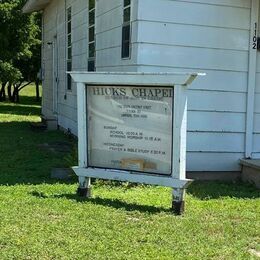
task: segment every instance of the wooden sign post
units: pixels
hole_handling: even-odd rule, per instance
[[[79,178],[78,195],[87,197],[91,197],[91,178],[97,178],[173,187],[173,198],[172,209],[177,214],[181,214],[184,209],[184,197],[185,189],[191,181],[186,178],[186,142],[187,120],[187,87],[199,74],[153,73],[105,73],[70,72],[71,76],[77,84],[78,132],[78,141],[79,165],[72,168]]]

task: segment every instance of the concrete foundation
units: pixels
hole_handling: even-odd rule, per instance
[[[55,117],[47,117],[49,118],[42,116],[42,122],[47,126],[47,130],[56,130],[58,129],[58,125],[57,118]]]
[[[241,179],[241,172],[187,172],[185,176],[189,179],[207,181],[236,181]]]
[[[253,184],[258,188],[260,189],[260,160],[244,159],[243,158],[240,162],[242,166],[242,170],[241,177],[244,182],[248,182]]]

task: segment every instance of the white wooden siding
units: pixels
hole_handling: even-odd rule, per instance
[[[208,76],[196,80],[189,91],[188,120],[188,142],[187,147],[188,153],[187,168],[191,171],[236,171],[240,169],[238,158],[244,157],[245,145],[245,131],[246,109],[250,21],[250,14],[251,0],[191,0],[187,1],[167,0],[140,0],[138,11],[138,59],[139,71],[195,71],[206,72]],[[260,113],[260,106],[256,105]]]
[[[229,5],[223,5],[223,2],[228,2],[226,1],[222,1],[222,5],[219,4],[219,0],[211,1],[210,0],[211,4],[208,4],[208,1],[199,1],[201,2],[191,0],[189,1],[163,0],[158,1],[154,0],[141,0],[139,3],[139,16],[141,20],[180,24],[195,25],[218,27],[227,28],[232,28],[243,29],[248,30],[250,22],[250,0],[244,0],[242,1],[247,2],[246,6],[237,6],[236,2],[241,2],[236,0],[228,1]]]
[[[138,62],[141,66],[147,64],[155,66],[165,66],[169,67],[172,66],[182,68],[188,68],[196,70],[200,70],[204,68],[215,70],[222,70],[242,72],[247,72],[248,68],[248,51],[243,51],[218,49],[202,48],[164,45],[165,46],[153,44],[140,43],[138,51],[139,56],[138,58]]]
[[[249,31],[242,29],[233,29],[232,34],[230,34],[230,28],[217,27],[213,27],[209,30],[209,26],[193,25],[177,24],[171,23],[148,21],[142,21],[142,20],[138,22],[141,29],[138,32],[138,38],[142,37],[142,43],[151,43],[161,45],[170,45],[186,47],[211,48],[209,49],[223,49],[227,50],[248,51],[248,47]],[[154,37],[154,31],[161,31],[160,37]],[[224,37],[226,41],[219,41],[219,39]]]
[[[42,112],[42,114],[47,117],[53,117],[53,52],[52,45],[47,44],[53,42],[55,34],[58,36],[56,41],[60,42],[60,32],[61,28],[59,25],[59,23],[62,18],[62,13],[60,7],[63,1],[59,0],[55,1],[52,1],[43,14],[43,20],[44,24],[43,26],[44,30],[43,34],[42,51],[43,58],[42,56],[43,71],[44,75],[43,88]],[[62,54],[60,58],[63,58]]]
[[[254,114],[254,122],[253,148],[253,158],[260,158],[260,54],[258,50],[257,57],[257,64],[256,79],[255,94],[255,98],[254,103],[255,101],[254,107],[255,105]],[[258,27],[258,34],[260,34],[260,30]],[[260,16],[259,18],[259,23],[260,21]]]
[[[88,0],[53,0],[44,11],[44,22],[43,61],[45,69],[45,79],[43,83],[43,104],[42,111],[44,115],[48,117],[53,115],[53,65],[52,48],[47,46],[47,42],[52,42],[55,35],[57,35],[59,60],[58,61],[59,72],[58,103],[58,124],[66,129],[70,129],[73,134],[77,134],[77,112],[76,87],[74,83],[70,92],[66,88],[66,16],[65,11],[70,5],[72,9],[72,70],[87,70],[88,50]],[[121,60],[121,30],[123,15],[123,1],[119,0],[99,0],[96,4],[96,60],[97,70],[116,71],[137,71],[136,60],[137,55],[135,54],[136,46],[133,46],[131,59],[125,60]],[[136,20],[137,13],[133,10],[132,14],[133,19]],[[133,0],[133,4],[134,10],[137,10],[136,5],[137,1]]]
[[[221,112],[205,111],[194,111],[190,110],[189,113],[188,127],[189,131],[196,132],[208,132],[215,133],[213,132],[220,133],[245,133],[245,127],[246,113],[237,113],[233,112],[225,113]],[[259,120],[260,122],[260,117]]]
[[[248,64],[251,0],[132,0],[132,42],[131,59],[121,59],[121,33],[123,14],[122,0],[98,0],[96,11],[96,65],[98,71],[141,71],[145,72],[162,71],[193,71],[206,72],[207,76],[195,81],[189,92],[188,133],[188,153],[187,168],[191,171],[236,171],[240,169],[238,159],[244,157]],[[59,80],[58,119],[61,126],[70,130],[75,134],[77,133],[76,112],[76,96],[75,85],[70,92],[66,90],[66,72],[65,5],[65,0],[53,0],[44,12],[44,52],[45,75],[43,99],[43,113],[47,115],[52,113],[52,50],[47,47],[46,43],[53,40],[54,35],[57,34],[59,49]],[[88,35],[88,8],[86,0],[67,0],[67,5],[72,5],[72,22],[73,70],[86,70],[88,53],[87,47]],[[254,123],[254,157],[260,157],[260,62],[258,57]]]
[[[72,34],[73,56],[72,60],[73,64],[73,69],[87,69],[87,63],[83,61],[87,58],[87,44],[85,44],[87,35],[84,31],[84,23],[86,26],[87,19],[86,15],[87,9],[87,5],[85,0],[72,0],[66,1],[68,6],[65,6],[65,1],[61,0],[55,0],[48,5],[44,12],[44,40],[43,44],[45,45],[43,58],[45,65],[45,79],[43,83],[43,106],[42,111],[45,116],[49,116],[52,114],[53,98],[53,66],[52,48],[46,47],[47,42],[52,42],[55,35],[57,35],[59,79],[58,92],[58,124],[64,128],[69,129],[75,134],[77,133],[76,120],[76,95],[75,84],[73,84],[72,91],[68,91],[66,88],[66,19],[65,9],[72,5]]]
[[[195,171],[207,171],[240,171],[239,160],[239,159],[243,158],[244,154],[245,153],[224,153],[216,152],[208,153],[207,152],[206,157],[204,152],[191,152],[187,153],[187,160],[190,165],[192,165],[192,170]]]
[[[257,72],[256,86],[255,93],[255,102],[254,107],[255,105],[254,114],[254,127],[253,146],[253,158],[260,158],[260,69],[258,65]],[[257,57],[258,64],[260,61],[260,55],[258,52]]]
[[[96,67],[97,71],[137,71],[137,44],[132,40],[131,53],[131,59],[121,59],[121,43],[122,35],[123,13],[123,0],[97,0],[96,15]],[[131,14],[132,28],[134,27],[137,19],[137,0],[132,0],[132,10]],[[132,39],[137,38],[137,30],[132,29]]]

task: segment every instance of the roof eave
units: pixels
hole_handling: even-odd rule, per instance
[[[37,11],[43,10],[51,1],[52,0],[28,0],[22,9],[22,12],[25,13],[31,13]]]

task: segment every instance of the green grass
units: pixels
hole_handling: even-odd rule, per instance
[[[250,250],[260,251],[260,191],[251,186],[240,183],[198,182],[191,185],[188,190],[186,200],[186,211],[184,216],[173,216],[169,210],[171,202],[170,189],[161,187],[139,186],[98,181],[93,186],[94,197],[84,201],[75,195],[77,185],[76,178],[68,182],[58,182],[50,178],[50,168],[64,166],[66,154],[44,149],[41,144],[52,143],[62,141],[70,142],[67,136],[60,132],[34,132],[29,129],[29,122],[39,122],[40,106],[34,100],[32,87],[27,89],[22,93],[21,104],[0,103],[0,259],[185,259],[258,259]]]

